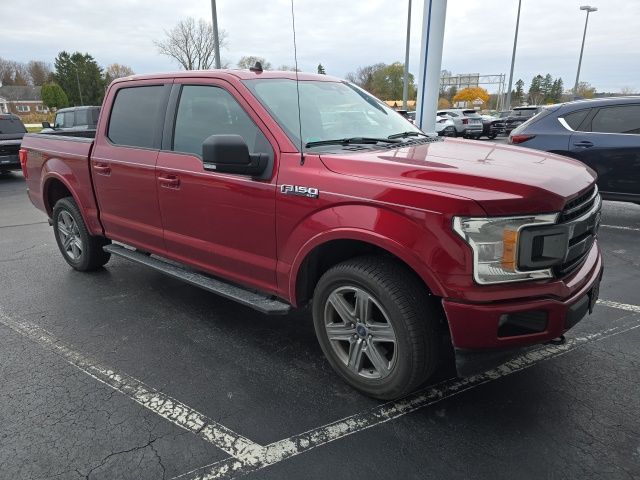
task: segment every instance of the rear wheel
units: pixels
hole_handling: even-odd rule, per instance
[[[339,264],[327,271],[321,278],[316,287],[313,302],[313,314],[315,330],[320,344],[329,362],[337,373],[348,383],[365,394],[381,399],[393,399],[407,394],[424,382],[434,372],[438,359],[437,313],[430,305],[424,285],[406,268],[386,257],[360,257]]]
[[[111,242],[103,237],[89,235],[88,231],[78,207],[72,197],[67,197],[59,200],[55,205],[53,211],[53,221],[54,235],[59,248],[64,258],[70,266],[79,271],[87,271],[94,270],[106,264],[110,258],[110,253],[103,251],[103,247]]]

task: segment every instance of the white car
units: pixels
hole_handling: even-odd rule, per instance
[[[436,118],[435,128],[436,132],[439,136],[456,136],[456,129],[455,124],[453,118],[447,115],[437,115]]]

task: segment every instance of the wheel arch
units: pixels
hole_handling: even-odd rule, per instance
[[[316,284],[323,273],[333,266],[348,259],[369,254],[387,255],[403,265],[418,278],[428,291],[437,296],[445,296],[442,287],[432,271],[409,250],[397,241],[374,232],[357,229],[336,229],[316,236],[305,245],[297,256],[292,267],[292,274],[290,278],[289,291],[290,297],[296,306],[304,305],[311,299]]]

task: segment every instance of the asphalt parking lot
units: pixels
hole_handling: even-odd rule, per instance
[[[360,395],[339,380],[325,361],[316,341],[308,310],[271,318],[115,257],[103,270],[90,274],[76,273],[62,260],[45,217],[28,202],[21,173],[0,177],[0,478],[14,479],[190,479],[246,477],[265,479],[389,478],[444,479],[572,479],[579,478],[640,479],[640,205],[605,202],[600,237],[606,264],[597,310],[568,333],[566,345],[535,347],[499,368],[471,378],[443,380],[401,401],[383,404]]]

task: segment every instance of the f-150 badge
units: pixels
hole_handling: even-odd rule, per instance
[[[291,195],[302,196],[312,198],[319,198],[319,191],[317,188],[302,186],[282,184],[280,188],[281,193],[287,195]]]

